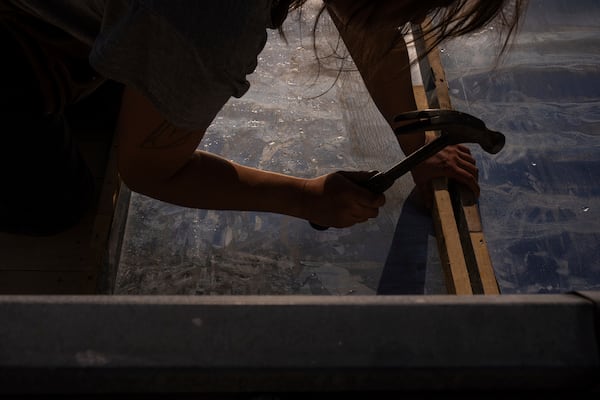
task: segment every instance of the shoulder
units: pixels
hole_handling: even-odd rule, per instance
[[[209,1],[169,0],[136,0],[142,8],[162,19],[169,22],[176,29],[186,36],[195,36],[201,33],[213,33],[222,36],[232,36],[247,32],[254,29],[264,29],[270,22],[271,0],[229,0]]]
[[[171,42],[187,43],[190,51],[194,53],[206,63],[233,63],[254,58],[263,48],[266,37],[266,30],[271,22],[271,0],[229,0],[207,1],[173,0],[107,0],[108,3],[117,3],[117,16],[114,12],[107,18],[116,19],[123,19],[131,32],[149,32],[160,30],[160,35],[154,34],[160,40],[150,45],[169,48]],[[109,22],[107,26],[118,28],[119,22]]]
[[[267,38],[266,30],[270,21],[270,0],[223,0],[213,1],[169,0],[107,0],[102,29],[94,45],[90,59],[93,66],[105,76],[131,86],[153,102],[158,109],[171,121],[179,126],[197,126],[203,123],[198,116],[222,106],[230,96],[240,97],[250,88],[245,76],[254,71],[258,55],[264,46]]]

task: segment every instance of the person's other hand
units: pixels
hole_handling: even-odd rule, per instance
[[[420,164],[411,171],[417,189],[427,208],[432,208],[433,194],[431,184],[432,180],[439,177],[446,177],[467,186],[474,194],[477,199],[480,193],[480,189],[478,181],[478,168],[469,148],[461,144],[457,145],[448,146],[436,154]],[[427,143],[435,138],[426,138]]]
[[[304,197],[303,201],[307,217],[310,222],[326,227],[345,228],[378,216],[379,208],[385,204],[385,196],[381,194],[376,194],[358,184],[365,181],[377,172],[355,171],[357,172],[341,171],[307,180],[304,189]]]

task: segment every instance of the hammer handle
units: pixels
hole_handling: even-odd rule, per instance
[[[379,194],[384,192],[390,187],[391,187],[395,180],[393,179],[389,179],[389,176],[385,173],[379,172],[367,180],[362,182],[354,182],[359,185],[369,190],[374,193]],[[310,224],[314,229],[322,231],[326,230],[330,227],[323,226],[310,222]]]
[[[395,180],[407,173],[417,165],[426,159],[432,156],[449,144],[446,136],[441,136],[416,151],[390,169],[384,172],[379,172],[364,182],[356,182],[357,184],[366,188],[375,193],[379,194],[385,192],[388,188],[392,186]],[[328,227],[321,226],[311,222],[309,223],[314,229],[323,231],[328,229]]]

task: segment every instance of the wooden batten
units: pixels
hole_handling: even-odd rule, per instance
[[[433,205],[432,216],[438,244],[438,250],[447,288],[448,294],[469,295],[473,294],[471,283],[468,272],[459,232],[458,231],[447,180],[443,178],[433,179]],[[419,109],[423,109],[430,108],[424,87],[419,85],[413,87],[416,104]],[[435,135],[435,132],[427,132],[426,135]]]
[[[449,293],[462,294],[485,294],[489,295],[500,294],[499,288],[483,231],[479,209],[473,194],[465,187],[457,184],[449,186],[447,179],[435,179],[433,183],[434,191],[434,209],[432,213],[438,241],[438,246]],[[449,90],[441,60],[439,49],[435,48],[424,57],[419,64],[424,85],[414,86],[415,97],[418,108],[431,108],[452,109]],[[420,55],[432,44],[426,39],[419,39],[422,30],[416,26],[415,46]],[[428,88],[431,95],[427,96]]]

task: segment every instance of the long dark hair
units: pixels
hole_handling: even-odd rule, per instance
[[[428,5],[425,0],[408,0],[412,2],[407,8],[413,8],[416,15],[427,13],[430,22],[423,27],[422,34],[429,44],[428,52],[447,39],[458,37],[469,33],[476,32],[489,25],[496,26],[503,35],[503,43],[499,55],[505,52],[518,27],[527,6],[528,0],[452,0],[432,2]],[[373,0],[354,0],[356,4],[361,3],[356,13],[364,11],[368,13],[378,7],[382,6],[383,1]],[[301,8],[308,0],[287,0],[289,11]],[[414,15],[407,15],[404,22],[399,20],[398,27],[404,27],[409,20],[413,19]],[[327,6],[323,6],[318,16],[321,16]],[[369,21],[373,26],[377,26],[377,21]],[[280,0],[283,4],[286,0]]]

